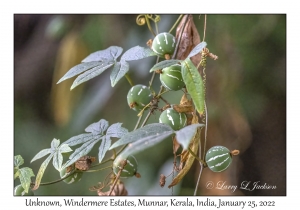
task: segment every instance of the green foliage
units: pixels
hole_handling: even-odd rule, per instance
[[[45,161],[41,165],[36,178],[34,189],[37,189],[39,186],[44,173],[48,165],[52,158],[53,158],[53,165],[56,170],[60,171],[62,166],[63,158],[62,152],[63,153],[67,153],[73,150],[67,145],[65,144],[61,144],[59,147],[60,142],[61,141],[54,138],[51,143],[51,148],[46,149],[42,150],[37,154],[34,157],[31,161],[32,162],[45,156],[48,154],[50,154]]]
[[[151,72],[165,68],[178,63],[182,60],[171,59],[169,60],[164,60],[154,65],[150,70],[150,72]]]
[[[33,196],[34,194],[32,190],[30,189],[27,191],[24,189],[22,185],[17,185],[14,189],[14,195],[17,196]]]
[[[109,148],[113,137],[120,138],[126,134],[129,131],[121,126],[121,123],[115,123],[110,126],[107,120],[101,119],[100,121],[92,124],[87,127],[85,131],[90,133],[84,134],[80,134],[69,139],[64,143],[70,146],[74,146],[79,144],[83,144],[73,152],[70,156],[68,161],[64,164],[64,168],[69,166],[76,162],[79,158],[87,154],[91,151],[95,144],[102,140],[99,150],[98,157],[99,163],[101,162]]]
[[[20,166],[24,164],[24,160],[21,155],[16,155],[18,156],[14,156],[14,179],[19,178],[21,183],[18,188],[18,193],[21,188],[23,189],[25,193],[28,193],[30,189],[31,177],[33,177],[35,176],[31,168],[26,167],[20,168]]]
[[[185,83],[188,91],[192,98],[195,105],[197,111],[201,114],[203,114],[205,109],[204,86],[202,78],[200,74],[197,69],[189,58],[186,58],[182,63],[182,76]]]
[[[176,138],[178,142],[183,148],[185,151],[189,146],[191,141],[196,134],[199,127],[203,127],[206,125],[202,124],[191,124],[193,125],[189,125],[177,131],[175,131],[176,135]]]

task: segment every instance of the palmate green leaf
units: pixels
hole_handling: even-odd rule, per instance
[[[181,60],[172,59],[170,60],[165,60],[158,63],[153,66],[150,70],[150,72],[151,72],[161,69],[168,67],[175,64],[179,63]]]
[[[107,129],[106,136],[111,137],[120,138],[124,136],[124,135],[128,133],[128,130],[127,129],[122,127],[122,123],[116,123],[114,124],[113,124]]]
[[[99,75],[105,71],[105,70],[109,68],[113,65],[114,65],[114,62],[110,61],[105,61],[107,62],[103,62],[99,65],[85,72],[77,77],[73,83],[71,87],[71,90],[78,86],[79,85]]]
[[[103,137],[104,136],[98,135],[96,139],[96,137],[94,137],[90,140],[86,142],[80,147],[75,150],[70,156],[68,161],[64,164],[62,168],[65,168],[71,165],[77,161],[77,160],[83,156],[88,154],[92,149],[96,143],[100,141]]]
[[[138,60],[142,59],[147,57],[154,56],[156,55],[154,51],[149,48],[139,47],[141,46],[136,46],[132,48],[131,48],[124,53],[121,58],[121,60],[127,61]]]
[[[179,144],[181,144],[184,150],[185,150],[189,147],[190,143],[193,139],[193,138],[197,132],[197,128],[202,127],[205,125],[203,124],[191,124],[193,125],[189,125],[177,131],[175,131],[176,134],[176,138]]]
[[[72,151],[72,150],[67,144],[63,144],[60,146],[59,147],[60,142],[59,140],[54,138],[51,143],[51,148],[45,149],[41,151],[33,158],[31,162],[44,156],[48,154],[50,154],[42,164],[38,172],[35,183],[34,190],[38,188],[40,184],[42,177],[48,165],[52,158],[53,158],[53,165],[57,170],[61,170],[61,169],[63,158],[61,153],[64,153]]]
[[[167,131],[154,135],[142,138],[134,142],[129,144],[124,150],[124,151],[119,154],[123,159],[126,159],[129,155],[133,155],[144,150],[149,148],[161,142],[171,136],[174,132],[175,131]]]
[[[188,58],[181,62],[182,64],[181,71],[184,82],[186,85],[187,90],[193,100],[196,109],[201,115],[204,113],[205,107],[204,88],[204,86],[202,78],[200,74],[197,69],[189,58]]]
[[[145,126],[134,131],[130,132],[126,134],[120,139],[116,142],[110,147],[110,150],[115,148],[119,146],[134,142],[139,141],[151,144],[152,140],[154,142],[158,142],[165,139],[166,138],[174,133],[174,130],[169,126],[165,124],[157,123],[152,123],[154,124],[149,124]],[[146,143],[142,148],[146,148],[147,147]]]
[[[58,151],[54,153],[53,160],[53,166],[54,166],[56,170],[60,171],[62,167],[63,158],[62,153],[67,153],[72,151],[72,149],[68,146],[70,145],[64,144],[63,144],[57,149]]]
[[[18,167],[22,165],[23,163],[24,165],[24,160],[21,155],[17,155],[15,156],[14,157],[14,167]]]
[[[102,161],[106,153],[111,145],[111,140],[109,136],[105,136],[107,137],[103,138],[99,148],[98,156],[99,164]]]
[[[105,119],[101,119],[101,120],[95,123],[93,123],[86,128],[85,130],[86,132],[90,132],[94,134],[95,135],[103,134],[107,129],[109,125],[108,121],[104,120]]]
[[[188,58],[192,57],[200,52],[206,47],[207,43],[206,42],[202,42],[200,43],[194,47],[192,51],[191,51],[187,57]]]
[[[104,63],[104,61],[93,61],[95,62],[83,63],[79,64],[71,68],[57,83],[58,84],[67,79],[71,78],[88,70],[98,66]]]
[[[107,48],[108,49],[98,51],[93,53],[88,56],[83,60],[81,61],[84,62],[101,61],[107,60],[108,61],[116,60],[121,54],[123,50],[121,47],[115,46],[111,46]]]
[[[89,141],[94,138],[94,135],[91,133],[84,133],[86,134],[82,134],[72,137],[63,143],[68,145],[70,146],[74,146],[80,144],[82,144]]]
[[[31,181],[31,177],[34,177],[35,176],[31,168],[25,167],[22,168],[18,170],[19,176],[20,181],[22,186],[23,187],[25,192],[28,193],[28,191],[30,187]]]
[[[129,70],[129,65],[125,60],[121,60],[121,61],[116,63],[113,68],[111,74],[110,73],[111,86],[114,87],[117,83]]]
[[[46,156],[46,155],[51,153],[51,149],[49,147],[48,149],[44,149],[39,152],[39,153],[35,155],[31,161],[32,162],[45,156]]]
[[[34,185],[33,190],[39,189],[38,188],[41,182],[41,180],[46,169],[54,154],[55,153],[51,153],[42,164],[40,167],[36,177],[35,183],[35,187]]]
[[[111,145],[112,139],[111,141],[111,137],[117,138],[121,138],[122,137],[128,133],[128,131],[127,129],[122,127],[122,123],[117,123],[113,124],[107,129],[105,139],[104,137],[99,148],[98,158],[100,163],[102,161],[106,153],[109,149]]]

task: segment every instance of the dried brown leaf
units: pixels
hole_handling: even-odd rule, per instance
[[[180,166],[181,168],[185,161],[185,165],[184,166],[178,174],[172,181],[172,183],[167,187],[169,188],[178,184],[187,173],[190,169],[195,159],[195,157],[186,150],[181,153],[181,154]],[[190,147],[193,153],[197,155],[199,143],[201,133],[201,129],[198,129],[196,134],[191,142]],[[193,124],[199,123],[198,122],[198,118],[196,114],[193,114],[192,123]]]
[[[177,154],[176,153],[180,147],[180,145],[177,140],[175,136],[172,138],[173,142],[173,154]]]
[[[181,40],[180,40],[178,49],[176,57],[176,59],[183,60],[187,57],[193,48],[201,42],[199,33],[198,32],[193,20],[193,15],[185,15],[182,19],[178,26],[176,30],[176,39],[178,40],[180,36],[181,32],[182,32]],[[191,58],[192,61],[195,66],[197,66],[201,59],[201,54],[199,53]],[[184,25],[186,18],[188,18],[187,22],[184,28]]]
[[[189,153],[188,156],[186,163],[182,169],[172,181],[172,183],[167,187],[170,188],[178,184],[187,173],[190,169],[194,161],[195,157]],[[198,129],[197,132],[192,141],[193,141],[193,143],[191,149],[196,155],[198,151],[198,147],[199,141],[198,141],[200,137],[200,129]]]
[[[193,112],[194,110],[193,106],[191,105],[173,105],[173,109],[178,112],[180,113]]]

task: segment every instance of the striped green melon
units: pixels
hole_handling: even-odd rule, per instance
[[[82,176],[83,173],[81,172],[77,172],[75,173],[74,173],[70,176],[63,180],[65,183],[70,184],[78,182],[81,180]],[[65,168],[61,170],[60,173],[60,177],[63,178],[67,176],[68,175],[73,172],[74,171],[72,171],[68,173],[66,172],[67,168]]]
[[[117,175],[122,167],[122,162],[126,159],[127,161],[127,163],[123,169],[120,175],[120,177],[124,178],[131,177],[135,175],[136,175],[137,171],[138,164],[137,161],[134,156],[131,155],[126,158],[124,158],[120,155],[114,160],[113,165],[113,170],[116,175]]]
[[[153,98],[151,92],[150,88],[144,85],[139,84],[132,87],[129,91],[127,95],[127,101],[130,108],[136,111],[139,111],[143,109],[152,99]]]
[[[27,194],[21,184],[19,185],[17,185],[14,189],[14,195],[17,196],[33,196],[34,194],[32,190],[31,189],[30,187]]]
[[[157,55],[161,57],[165,57],[166,54],[171,55],[173,54],[175,49],[176,43],[175,37],[172,34],[164,32],[159,34],[154,38],[154,39],[152,43],[152,49]]]
[[[185,126],[187,121],[187,118],[185,114],[183,113],[179,113],[175,110],[173,108],[169,108],[165,110],[161,113],[161,114],[159,118],[159,122],[162,123],[169,125],[173,130],[179,130]]]
[[[232,161],[232,157],[230,153],[229,149],[223,146],[214,146],[207,151],[205,158],[207,165],[213,172],[221,172],[228,168]]]
[[[160,75],[160,80],[161,82],[167,89],[175,91],[182,89],[185,85],[185,84],[182,77],[181,70],[181,65],[177,64],[162,69],[162,73]]]

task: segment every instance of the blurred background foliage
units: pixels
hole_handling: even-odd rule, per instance
[[[229,169],[221,173],[213,173],[205,168],[198,191],[198,195],[286,195],[286,15],[242,15],[219,15],[209,14],[207,18],[206,42],[210,51],[220,58],[215,61],[208,59],[207,66],[208,148],[215,145],[223,145],[232,150],[239,149],[242,153],[235,158]],[[80,63],[82,59],[91,53],[112,46],[120,46],[125,51],[136,45],[146,47],[146,42],[153,37],[146,25],[140,27],[136,23],[137,14],[129,15],[63,15],[15,14],[14,19],[14,155],[22,155],[25,160],[25,166],[31,167],[36,174],[43,159],[30,163],[34,155],[44,148],[48,148],[53,138],[57,138],[62,142],[73,136],[83,133],[87,125],[105,118],[111,124],[121,121],[127,129],[132,130],[137,120],[137,113],[129,109],[126,98],[130,86],[124,77],[113,89],[110,84],[108,71],[70,91],[70,87],[74,79],[67,80],[58,85],[55,84],[70,68]],[[169,174],[172,166],[172,143],[170,139],[135,156],[139,163],[140,179],[134,178],[123,180],[130,195],[171,195],[172,191],[166,187],[172,181],[170,176],[164,189],[159,186],[160,173]],[[96,195],[96,192],[92,192],[87,189],[103,181],[108,171],[84,174],[81,181],[73,185],[67,185],[63,182],[39,188],[34,194],[38,195]],[[265,183],[269,185],[276,186],[276,190],[237,190],[233,193],[229,190],[206,189],[205,185],[207,181],[212,181],[216,184],[220,181],[226,182],[226,185],[239,185],[244,181]],[[155,58],[148,58],[138,61],[130,62],[130,75],[135,83],[147,85],[151,77],[149,70],[155,63]],[[172,192],[176,195],[192,195],[199,172],[199,164],[195,162],[188,174]],[[169,31],[179,15],[162,15],[158,27],[160,32]],[[41,182],[46,182],[59,179],[59,173],[50,164]],[[194,14],[194,20],[202,41],[204,16]],[[165,98],[171,103],[179,103],[182,91],[165,94]],[[159,112],[150,117],[149,123],[158,122]],[[155,77],[154,88],[158,92],[160,84],[159,77]],[[90,154],[97,157],[97,147]],[[18,179],[14,184],[19,184]]]

